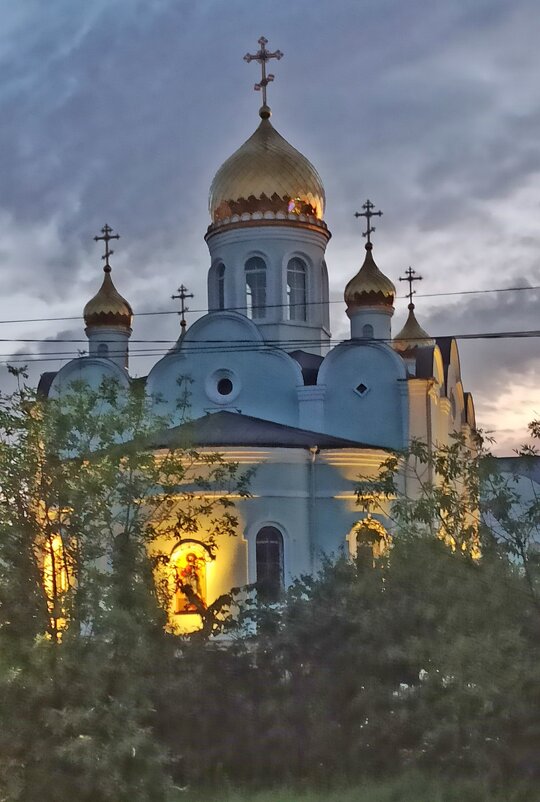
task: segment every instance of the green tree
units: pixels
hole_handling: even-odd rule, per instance
[[[4,799],[28,802],[38,799],[146,800],[167,799],[170,789],[166,750],[155,736],[157,688],[162,667],[172,670],[176,650],[165,630],[172,583],[159,577],[173,543],[187,537],[201,539],[210,551],[217,549],[219,537],[234,534],[236,522],[230,494],[247,494],[247,477],[216,454],[197,451],[186,442],[177,447],[154,449],[160,432],[172,425],[167,416],[155,414],[143,392],[123,390],[115,382],[104,382],[97,388],[74,384],[61,398],[42,400],[22,384],[13,396],[0,398],[0,712],[3,724],[0,740],[0,776]],[[199,606],[206,633],[218,630],[227,620],[225,605]]]

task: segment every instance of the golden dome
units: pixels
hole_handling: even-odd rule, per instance
[[[117,291],[110,276],[110,270],[106,266],[103,282],[97,294],[88,302],[84,308],[83,316],[87,327],[97,326],[131,328],[133,313],[131,306]]]
[[[291,215],[306,215],[322,222],[325,205],[325,193],[321,178],[312,164],[277,132],[268,119],[271,110],[264,105],[260,112],[261,122],[253,134],[218,170],[211,185],[209,197],[209,209],[213,224],[219,224],[236,214],[266,212],[281,213],[291,219]]]
[[[407,320],[403,327],[393,340],[393,345],[394,349],[402,353],[421,347],[427,347],[435,345],[435,340],[431,338],[427,332],[421,327],[416,318],[414,312],[414,303],[409,304],[409,312]]]
[[[372,244],[367,242],[365,260],[358,273],[346,285],[344,296],[347,307],[380,305],[387,306],[393,306],[394,299],[396,290],[394,284],[379,270],[372,256]]]

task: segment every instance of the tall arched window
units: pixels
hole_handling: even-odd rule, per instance
[[[307,272],[305,263],[299,257],[294,257],[289,262],[287,268],[287,290],[288,310],[289,320],[300,321],[306,321],[307,317],[306,295]]]
[[[97,352],[97,356],[101,358],[107,358],[109,355],[109,349],[107,344],[105,343],[99,343],[98,345]]]
[[[217,277],[218,303],[218,310],[225,310],[225,266],[223,263],[219,263],[216,273]]]
[[[265,317],[266,307],[266,265],[263,259],[259,257],[252,257],[245,263],[246,297],[247,316],[252,319],[257,319]]]
[[[262,528],[258,533],[256,539],[256,571],[257,585],[259,596],[265,601],[271,602],[278,600],[284,585],[283,537],[277,528],[270,526]]]

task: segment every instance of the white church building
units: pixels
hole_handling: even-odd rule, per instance
[[[195,446],[221,452],[226,458],[255,469],[250,498],[238,501],[239,532],[218,548],[215,559],[199,569],[198,590],[207,603],[233,586],[260,581],[271,595],[298,575],[315,571],[323,553],[355,553],[355,528],[369,513],[358,504],[355,491],[360,475],[374,475],[389,449],[405,449],[413,438],[446,445],[454,432],[468,434],[475,426],[473,398],[463,390],[457,344],[452,339],[433,340],[416,321],[411,289],[408,321],[398,334],[391,333],[396,287],[375,262],[370,218],[379,214],[368,200],[360,215],[366,219],[365,259],[344,290],[344,312],[350,320],[350,338],[332,347],[329,325],[329,282],[325,251],[331,235],[325,219],[325,193],[321,177],[307,158],[284,139],[273,126],[266,100],[266,60],[272,57],[261,38],[259,51],[252,58],[263,65],[263,102],[257,129],[218,169],[209,192],[210,223],[204,236],[209,250],[208,313],[183,331],[176,345],[153,366],[145,380],[146,393],[176,415],[180,381],[189,381],[191,423],[187,424]],[[66,363],[57,373],[43,374],[39,388],[44,395],[60,393],[76,379],[94,386],[107,376],[127,387],[130,383],[129,350],[133,313],[129,303],[115,290],[107,257],[102,287],[83,309],[89,353]],[[157,445],[166,448],[180,441],[184,425],[179,418]],[[192,627],[192,610],[180,603],[175,614]],[[188,560],[188,553],[171,544],[173,559]],[[372,514],[373,525],[390,526],[383,515]],[[189,545],[190,560],[201,559],[195,543]],[[103,230],[108,255],[109,227]]]

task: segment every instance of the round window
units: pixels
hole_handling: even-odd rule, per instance
[[[233,389],[233,385],[232,381],[228,378],[220,378],[217,383],[217,390],[219,394],[224,396],[226,395],[230,395]]]
[[[215,404],[225,406],[230,405],[240,394],[242,385],[240,377],[234,372],[227,368],[221,368],[210,373],[205,380],[205,389],[207,397]]]

